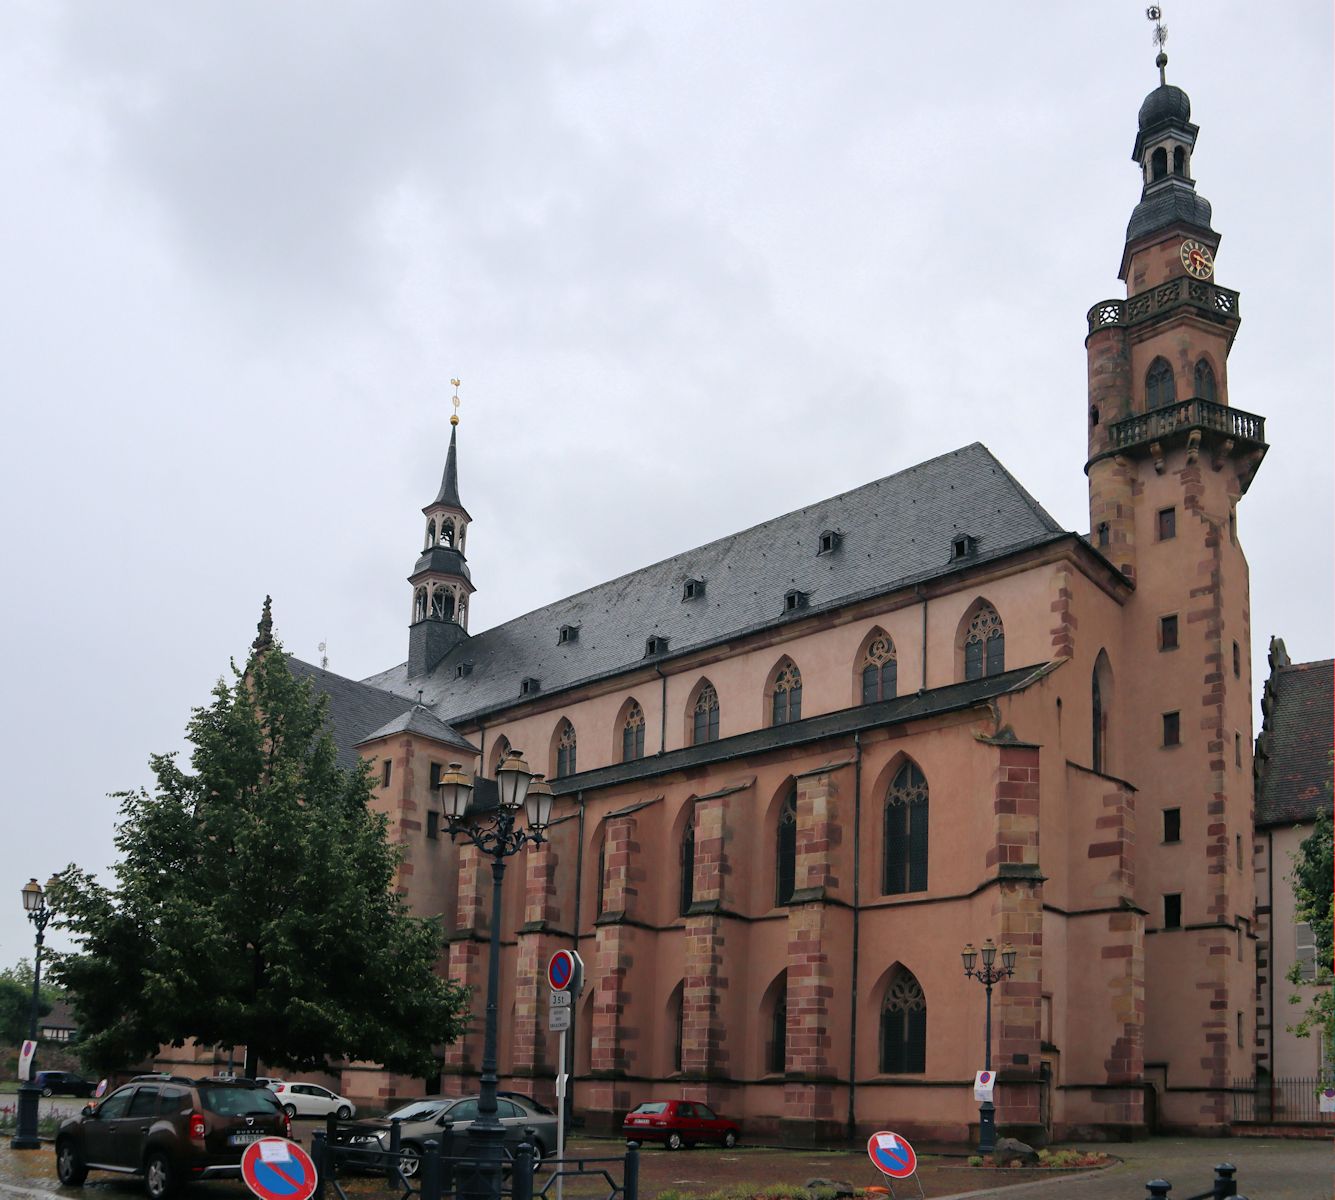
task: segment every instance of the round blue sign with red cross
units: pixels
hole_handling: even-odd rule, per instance
[[[573,954],[567,950],[559,950],[552,955],[549,962],[547,975],[550,988],[554,991],[564,991],[570,989],[575,979],[575,960]]]
[[[910,1144],[897,1134],[887,1131],[881,1131],[872,1135],[868,1142],[868,1153],[874,1165],[884,1174],[894,1179],[905,1179],[916,1172],[916,1155]]]
[[[242,1157],[242,1177],[249,1189],[261,1200],[309,1200],[315,1191],[317,1180],[313,1162],[304,1149],[295,1143],[281,1137],[265,1137],[247,1147]]]

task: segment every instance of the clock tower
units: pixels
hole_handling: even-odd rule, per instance
[[[1159,1090],[1161,1116],[1175,1126],[1216,1127],[1232,1115],[1223,1111],[1231,1079],[1252,1074],[1256,1047],[1254,974],[1249,584],[1236,513],[1267,449],[1263,418],[1232,405],[1226,363],[1240,323],[1239,294],[1219,284],[1214,272],[1221,238],[1211,225],[1211,206],[1197,190],[1191,166],[1198,135],[1187,93],[1163,80],[1166,55],[1159,54],[1161,81],[1140,106],[1133,158],[1142,173],[1142,193],[1129,221],[1119,271],[1127,298],[1101,301],[1089,311],[1087,432],[1091,543],[1135,585],[1122,610],[1121,662],[1137,665],[1118,677],[1113,721],[1136,796],[1136,906],[1144,911],[1144,1007],[1157,1015],[1144,1034],[1145,1077]]]

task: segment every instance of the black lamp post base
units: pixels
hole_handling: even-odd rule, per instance
[[[996,1141],[995,1110],[993,1102],[985,1101],[980,1104],[979,1115],[979,1153],[983,1155],[991,1154],[995,1147]]]
[[[468,1130],[467,1153],[471,1160],[470,1173],[464,1177],[458,1190],[461,1200],[496,1200],[502,1195],[505,1155],[505,1128],[497,1122],[494,1126],[481,1124],[475,1120]]]
[[[20,1084],[18,1094],[15,1133],[10,1142],[11,1149],[20,1150],[40,1149],[42,1144],[38,1134],[38,1116],[40,1089],[30,1083]]]

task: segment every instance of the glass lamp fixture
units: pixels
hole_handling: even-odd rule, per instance
[[[1017,953],[1015,948],[1010,942],[1003,945],[1001,952],[1004,969],[1008,972],[1013,972]]]
[[[966,973],[971,973],[974,969],[977,953],[975,948],[972,943],[966,943],[961,953],[961,955]]]
[[[984,968],[988,969],[992,967],[997,953],[997,948],[993,940],[989,937],[984,943],[981,950],[981,954]]]
[[[21,890],[24,911],[31,912],[39,911],[45,907],[45,899],[43,889],[35,878],[31,878]]]
[[[538,834],[549,824],[554,800],[552,790],[541,774],[534,774],[527,790],[527,795],[524,801],[528,827]]]
[[[472,779],[462,771],[462,764],[452,761],[447,772],[443,773],[438,784],[443,812],[448,821],[457,822],[462,820],[468,808],[474,789]]]
[[[519,751],[512,749],[497,771],[497,781],[500,807],[511,812],[523,806],[533,776]]]

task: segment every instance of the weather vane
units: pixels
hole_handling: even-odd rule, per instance
[[[458,378],[452,378],[450,381],[455,390],[452,399],[454,411],[450,419],[450,423],[457,426],[459,422],[458,411],[461,402],[458,391],[462,381]]]
[[[1156,57],[1156,64],[1160,73],[1161,86],[1166,86],[1166,66],[1168,59],[1164,49],[1168,35],[1168,28],[1163,22],[1161,5],[1151,5],[1146,10],[1146,18],[1156,24],[1151,39],[1160,48],[1159,53]]]

